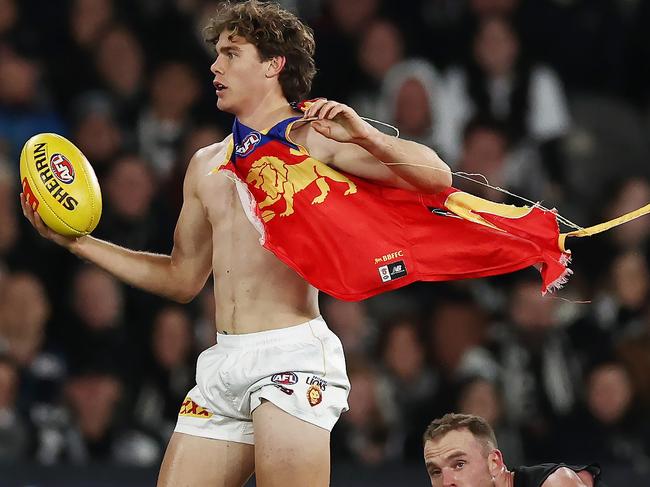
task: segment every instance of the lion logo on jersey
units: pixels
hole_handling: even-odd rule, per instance
[[[356,186],[351,180],[322,163],[311,157],[307,157],[298,164],[288,164],[276,157],[266,156],[259,159],[253,163],[246,178],[246,182],[264,191],[268,197],[258,204],[260,211],[283,199],[286,205],[285,210],[279,216],[284,217],[294,214],[294,207],[293,203],[295,195],[315,182],[321,193],[312,200],[312,204],[319,204],[324,202],[331,189],[327,180],[344,183],[348,185],[345,196],[358,192]],[[276,212],[272,210],[262,211],[262,218],[266,223],[276,216]]]

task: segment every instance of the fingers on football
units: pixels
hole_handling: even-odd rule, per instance
[[[37,212],[33,212],[33,223],[35,227],[41,236],[48,238],[50,237],[50,232],[49,228],[45,225],[40,216]]]
[[[21,192],[20,198],[23,214],[34,228],[43,236],[48,236],[49,230],[40,217],[40,216],[27,201],[25,195]]]
[[[25,195],[22,192],[20,195],[20,199],[22,211],[24,216],[31,222],[32,222],[33,216],[33,209],[29,204],[26,199]]]

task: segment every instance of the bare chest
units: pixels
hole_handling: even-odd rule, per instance
[[[198,185],[197,190],[206,216],[212,227],[214,239],[222,242],[237,236],[238,238],[249,236],[256,242],[259,236],[246,216],[239,196],[234,178],[229,171],[214,171],[208,170]]]

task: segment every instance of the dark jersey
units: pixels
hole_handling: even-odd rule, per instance
[[[591,473],[594,478],[594,487],[606,487],[600,479],[600,467],[594,464],[588,465],[568,465],[561,463],[548,463],[539,465],[518,467],[513,469],[514,475],[514,487],[541,487],[546,479],[557,470],[562,467],[566,467],[576,472],[585,470]]]

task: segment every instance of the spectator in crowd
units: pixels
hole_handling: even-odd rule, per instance
[[[162,450],[154,439],[129,427],[122,421],[125,416],[123,409],[126,405],[126,390],[119,374],[106,364],[102,365],[87,364],[82,368],[74,372],[65,385],[65,396],[69,423],[65,425],[64,436],[57,452],[59,461],[67,463],[80,464],[103,462],[111,462],[124,465],[149,466],[158,463],[162,455]]]
[[[27,57],[11,49],[1,49],[0,54],[0,143],[8,144],[10,157],[17,167],[21,149],[26,140],[37,133],[46,132],[66,133],[66,125],[57,112],[51,108],[48,90],[40,84],[41,78],[41,70],[37,61],[33,58]]]
[[[39,403],[54,403],[58,398],[58,390],[65,374],[65,362],[60,351],[48,336],[51,332],[47,329],[51,318],[52,307],[42,282],[33,273],[20,271],[9,273],[2,281],[0,304],[0,343],[4,343],[5,352],[15,363],[19,369],[20,377],[19,403],[26,410]]]
[[[647,372],[650,368],[650,355],[648,352],[650,349],[650,308],[646,308],[645,315],[643,321],[643,327],[621,339],[616,347],[617,355],[626,368],[633,386],[635,396],[639,402],[638,406],[644,410],[646,414],[650,414],[650,377]]]
[[[505,123],[515,146],[520,144],[542,149],[547,172],[553,180],[560,182],[562,178],[558,142],[567,132],[570,120],[564,93],[557,74],[548,67],[530,62],[522,52],[521,43],[511,23],[504,17],[491,16],[480,19],[476,33],[473,39],[472,55],[466,65],[449,69],[446,77],[447,123],[443,125],[445,132],[442,142],[443,152],[453,160],[459,157],[463,127],[475,115],[490,116]]]
[[[351,96],[351,104],[359,114],[374,119],[385,115],[379,111],[379,101],[382,82],[389,71],[403,59],[405,47],[401,32],[389,19],[374,19],[365,29],[360,40],[357,57],[362,74],[356,93]]]
[[[10,356],[21,367],[28,367],[39,353],[45,338],[45,328],[50,315],[50,304],[44,289],[37,277],[28,273],[12,273],[3,281],[2,296],[0,303],[0,335],[6,342],[6,347]]]
[[[483,117],[477,116],[468,123],[464,130],[462,153],[457,167],[466,177],[479,182],[473,182],[468,179],[460,179],[457,186],[470,193],[492,201],[522,204],[522,201],[513,201],[514,197],[494,188],[502,188],[514,194],[519,194],[527,199],[540,200],[545,193],[546,183],[545,174],[541,171],[536,159],[532,157],[528,158],[519,156],[511,151],[512,147],[512,141],[505,124],[490,117]]]
[[[15,176],[8,163],[4,162],[0,159],[0,267],[6,264],[11,258],[12,251],[20,237],[19,221],[14,201],[15,183]]]
[[[646,178],[636,177],[623,180],[614,193],[614,200],[606,208],[605,219],[614,218],[643,206],[650,200],[650,181]],[[645,216],[612,229],[608,236],[616,249],[623,250],[635,250],[648,253],[650,246],[650,216]]]
[[[158,182],[151,167],[143,157],[132,153],[125,153],[112,163],[110,172],[104,182],[103,189],[107,196],[102,218],[94,234],[117,244],[151,252],[169,252],[175,223],[170,219],[167,201],[160,199]],[[155,311],[161,307],[164,300],[128,286],[125,290],[125,314],[130,317],[133,323],[151,323]],[[137,347],[147,347],[149,342],[148,330],[138,325],[129,335],[136,340]]]
[[[389,323],[382,332],[381,339],[382,343],[380,354],[395,393],[395,400],[402,414],[406,417],[421,403],[426,403],[430,406],[432,398],[437,386],[437,378],[426,362],[426,350],[423,343],[422,333],[417,324],[414,320],[404,319]]]
[[[453,296],[442,302],[435,308],[430,319],[429,338],[428,343],[433,363],[440,373],[443,382],[441,386],[446,392],[447,399],[444,407],[450,410],[453,405],[452,392],[457,381],[475,373],[494,375],[487,366],[486,355],[481,348],[485,342],[487,327],[486,315],[471,297],[465,295]]]
[[[143,49],[134,33],[123,25],[114,25],[104,30],[95,50],[95,64],[99,79],[98,87],[107,95],[116,114],[117,121],[122,128],[132,129],[141,107],[145,85],[145,62]]]
[[[572,93],[590,93],[621,94],[626,82],[626,42],[632,27],[625,22],[622,13],[625,6],[634,8],[634,2],[629,2],[614,0],[576,0],[569,2],[554,1],[536,2],[521,1],[518,16],[525,43],[532,54],[548,63],[561,73],[568,90]],[[641,57],[628,60],[643,66],[644,59]],[[645,2],[635,2],[640,15]]]
[[[38,48],[38,40],[35,32],[36,26],[31,24],[25,14],[26,10],[24,6],[15,0],[2,0],[0,3],[0,49],[14,48],[22,52],[36,53]]]
[[[345,0],[327,0],[323,5],[324,15],[313,23],[315,34],[317,50],[315,54],[315,61],[319,69],[312,88],[313,93],[332,99],[347,101],[350,97],[350,93],[340,84],[340,73],[346,73],[347,79],[358,79],[360,70],[355,59],[354,50],[349,47],[357,45],[360,37],[373,18],[379,14],[380,4],[379,0],[361,0],[352,2]]]
[[[34,458],[40,458],[38,445],[43,438],[41,427],[50,424],[60,407],[61,389],[66,377],[66,357],[61,351],[46,343],[47,323],[50,317],[51,306],[42,284],[35,275],[24,272],[14,272],[6,276],[2,281],[0,292],[0,353],[4,354],[9,368],[5,382],[6,433],[16,440],[17,455],[34,452]],[[12,372],[18,374],[14,382]]]
[[[495,381],[478,376],[473,376],[464,380],[459,384],[457,404],[454,410],[462,414],[466,414],[480,416],[488,422],[494,431],[499,447],[510,465],[520,465],[524,463],[524,453],[523,448],[524,440],[519,430],[510,423],[505,413],[501,388]]]
[[[193,345],[192,324],[189,314],[185,309],[175,306],[168,306],[159,311],[154,319],[150,349],[151,357],[145,361],[146,372],[142,378],[132,414],[137,424],[158,438],[161,450],[173,432],[178,413],[178,405],[182,402],[184,395],[194,383],[194,366],[196,358]]]
[[[82,370],[90,366],[109,364],[115,363],[114,368],[124,377],[138,378],[132,371],[137,371],[128,334],[128,322],[124,312],[124,296],[122,287],[113,277],[98,268],[84,265],[77,270],[74,276],[71,299],[72,303],[70,316],[65,323],[65,338],[62,342],[66,348],[66,353],[72,370]],[[116,363],[115,357],[121,357]]]
[[[585,406],[577,409],[576,413],[562,423],[562,427],[558,430],[556,451],[568,462],[585,462],[592,458],[597,458],[601,463],[609,465],[629,465],[638,471],[647,471],[650,467],[650,433],[648,420],[636,400],[628,372],[623,364],[614,358],[594,364],[586,376]]]
[[[441,127],[446,123],[444,106],[445,96],[437,73],[434,67],[426,61],[421,59],[410,59],[394,65],[386,75],[381,88],[381,96],[377,110],[378,118],[383,121],[393,124],[400,130],[401,135],[426,145],[444,154],[444,149],[441,144]]]
[[[153,171],[146,161],[134,154],[127,154],[113,161],[110,173],[106,179],[103,187],[107,195],[107,204],[97,233],[120,245],[127,245],[132,248],[145,249],[153,251],[161,250],[156,240],[161,233],[161,222],[155,218],[154,201],[157,185]]]
[[[648,308],[648,298],[650,294],[650,274],[646,257],[637,251],[629,250],[616,256],[610,267],[607,282],[602,286],[603,294],[594,306],[596,324],[607,333],[607,342],[616,342],[628,335],[638,334],[645,326],[646,312]]]
[[[0,352],[0,465],[18,461],[28,460],[28,449],[30,445],[30,433],[29,426],[22,409],[19,405],[18,398],[19,383],[20,377],[17,365],[9,356]]]
[[[94,68],[94,52],[102,37],[104,32],[111,24],[115,17],[114,0],[73,0],[70,4],[67,19],[68,23],[67,28],[61,28],[63,37],[60,50],[55,50],[48,62],[51,75],[51,81],[59,106],[69,115],[69,102],[76,96],[94,86],[98,84],[98,76]]]
[[[172,169],[176,154],[185,135],[191,128],[191,110],[199,98],[199,83],[196,75],[191,67],[181,62],[172,61],[159,66],[152,74],[150,103],[142,111],[138,120],[137,129],[138,144],[142,155],[150,161],[156,175],[163,178],[167,177]]]
[[[332,453],[334,457],[347,458],[363,464],[376,465],[399,458],[402,452],[402,436],[396,414],[396,409],[384,379],[377,370],[368,361],[361,357],[357,359],[353,357],[348,363],[347,368],[352,388],[348,400],[350,407],[350,414],[343,415],[339,424],[332,437]]]
[[[73,110],[75,123],[73,127],[73,137],[76,144],[92,165],[92,166],[102,184],[113,160],[124,148],[127,142],[126,136],[117,122],[115,111],[110,99],[98,92],[84,94],[76,99]]]
[[[576,263],[579,267],[581,273],[586,276],[593,285],[591,291],[593,295],[598,294],[598,287],[604,285],[608,287],[611,280],[610,270],[614,259],[620,254],[627,251],[638,252],[650,259],[650,216],[646,215],[616,227],[601,235],[591,239],[576,239],[570,242],[571,248],[581,255],[581,260]],[[618,181],[608,183],[610,189],[602,195],[602,205],[590,208],[589,212],[593,215],[590,224],[599,221],[606,221],[635,210],[647,204],[650,199],[650,178],[625,174],[621,176]]]
[[[328,325],[340,339],[343,345],[344,350],[349,354],[369,354],[375,345],[377,338],[377,329],[374,322],[369,315],[364,302],[348,302],[339,300],[329,297],[324,297],[320,307],[323,315],[327,320]]]
[[[517,275],[511,289],[507,323],[494,327],[488,348],[492,352],[495,362],[494,366],[504,386],[504,405],[507,417],[519,428],[526,439],[524,446],[527,461],[543,461],[560,419],[571,413],[578,399],[580,376],[580,364],[574,352],[568,334],[561,326],[557,312],[558,300],[543,297],[540,292],[538,278],[526,271]]]
[[[17,24],[18,18],[18,9],[15,0],[4,0],[0,2],[0,42],[7,41],[9,40]]]
[[[404,458],[409,459],[419,459],[421,429],[429,421],[432,410],[437,410],[437,405],[441,402],[439,397],[440,379],[435,371],[427,362],[427,353],[422,331],[417,321],[412,318],[398,318],[387,322],[383,327],[380,337],[380,354],[393,401],[396,405],[401,426],[404,436]]]

